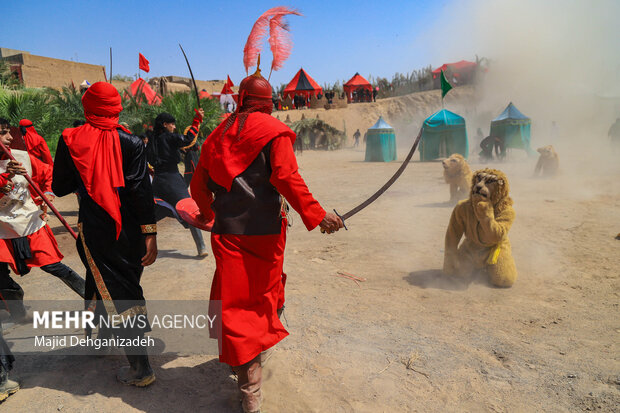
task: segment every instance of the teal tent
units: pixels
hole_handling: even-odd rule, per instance
[[[529,154],[535,154],[530,146],[531,138],[530,134],[531,126],[531,119],[524,115],[510,102],[503,112],[497,117],[491,121],[490,132],[490,136],[502,138],[504,142],[504,151],[508,148],[524,149]]]
[[[394,129],[380,117],[374,126],[368,129],[366,139],[366,146],[365,161],[389,162],[397,159],[396,149],[395,134]]]
[[[424,122],[423,131],[420,146],[420,161],[431,161],[440,158],[446,158],[457,152],[467,159],[469,151],[465,119],[458,115],[445,109],[442,109],[429,117]]]

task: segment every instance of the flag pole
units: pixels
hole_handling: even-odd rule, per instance
[[[112,84],[112,77],[113,76],[112,69],[112,47],[110,47],[110,84]]]

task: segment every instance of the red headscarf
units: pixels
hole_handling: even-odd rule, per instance
[[[86,189],[90,197],[99,205],[114,219],[116,226],[116,239],[120,235],[121,227],[120,199],[118,193],[118,187],[124,187],[123,161],[117,127],[129,132],[118,123],[119,114],[122,110],[121,98],[115,87],[108,83],[98,82],[90,86],[82,97],[82,102],[87,123],[77,128],[66,129],[63,133],[63,137]]]
[[[25,132],[23,136],[27,149],[27,151],[40,160],[49,165],[53,166],[53,160],[47,144],[42,136],[38,134],[33,125],[32,121],[25,119],[21,119],[18,126],[22,127]]]

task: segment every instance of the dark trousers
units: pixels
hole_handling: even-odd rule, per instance
[[[76,273],[72,269],[61,262],[40,266],[42,270],[60,279],[74,291],[84,299],[84,280]],[[0,263],[0,291],[20,292],[23,297],[23,291],[19,285],[10,275],[9,265],[6,263]]]
[[[67,279],[74,272],[72,269],[61,262],[50,264],[39,267],[44,271],[61,279]],[[19,288],[19,284],[14,281],[10,275],[10,271],[8,263],[0,263],[0,289],[12,289]]]

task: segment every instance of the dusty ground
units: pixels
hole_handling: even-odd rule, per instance
[[[399,181],[382,198],[348,222],[349,230],[330,236],[306,231],[297,215],[289,232],[285,269],[289,276],[286,315],[290,336],[280,344],[266,372],[266,412],[386,412],[419,411],[521,412],[616,411],[620,405],[619,296],[620,241],[613,239],[620,230],[620,188],[617,162],[611,174],[591,176],[564,169],[561,177],[551,180],[531,179],[534,160],[497,165],[508,174],[518,217],[510,233],[519,277],[512,289],[494,289],[481,280],[457,284],[441,276],[443,235],[452,208],[443,202],[449,198],[447,185],[442,182],[440,164],[412,162]],[[113,412],[236,411],[235,386],[226,367],[210,356],[162,356],[152,358],[158,381],[147,389],[126,388],[115,382],[115,370],[126,362],[122,357],[20,357],[11,376],[21,379],[23,388],[0,406],[3,412]],[[299,158],[302,174],[323,206],[345,212],[381,185],[400,163],[364,163],[362,149],[348,149],[334,152],[304,152]],[[143,283],[147,299],[206,299],[214,267],[212,256],[197,261],[190,233],[168,218],[160,224],[159,260],[145,271]],[[75,298],[66,287],[38,269],[20,280],[29,298]],[[67,263],[83,272],[69,234],[60,231],[58,239]],[[74,223],[75,198],[67,197],[56,202]],[[345,271],[367,279],[359,284],[336,276],[337,271]],[[584,160],[578,170],[595,167],[595,161]],[[407,149],[399,148],[400,160]],[[59,230],[55,217],[50,224]]]

